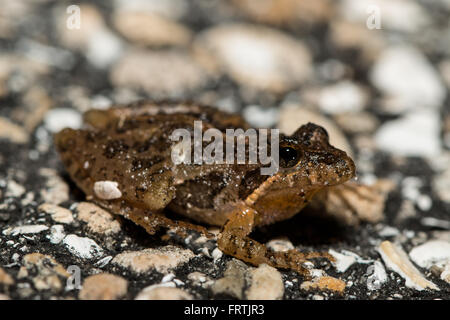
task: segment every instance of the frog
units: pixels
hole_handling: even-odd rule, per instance
[[[174,164],[171,152],[176,142],[171,139],[171,133],[178,127],[193,131],[195,121],[202,121],[203,131],[214,127],[224,134],[228,128],[241,128],[245,130],[252,127],[238,114],[222,111],[215,107],[183,102],[155,102],[146,100],[129,104],[113,106],[107,109],[91,109],[84,114],[84,127],[80,129],[66,128],[54,135],[54,142],[63,164],[70,177],[84,193],[88,199],[114,214],[120,215],[140,226],[153,236],[160,228],[168,228],[183,235],[192,230],[211,237],[208,225],[221,228],[216,238],[218,248],[224,253],[255,266],[265,264],[281,269],[293,270],[308,278],[311,274],[305,263],[317,258],[323,258],[333,261],[333,256],[326,252],[301,252],[295,249],[282,252],[272,250],[266,245],[251,238],[251,234],[255,229],[288,219],[301,212],[316,194],[335,186],[341,185],[355,176],[355,164],[347,153],[330,145],[327,131],[321,126],[311,123],[302,124],[292,135],[279,135],[279,169],[275,173],[262,175],[260,163],[214,163],[210,164],[182,163]],[[167,212],[172,212],[187,219],[169,218]]]

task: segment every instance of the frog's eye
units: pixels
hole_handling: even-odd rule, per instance
[[[279,152],[280,167],[287,168],[292,167],[297,164],[297,163],[299,159],[299,152],[295,149],[291,147],[280,147]]]

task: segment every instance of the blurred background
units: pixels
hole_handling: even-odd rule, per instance
[[[450,87],[450,0],[173,0],[56,1],[48,0],[0,0],[0,192],[0,198],[7,204],[9,197],[21,197],[23,207],[44,201],[63,203],[71,197],[68,190],[53,168],[61,171],[61,165],[52,145],[52,134],[65,127],[82,127],[82,113],[91,108],[105,108],[142,99],[190,101],[214,106],[222,110],[241,113],[254,127],[278,127],[287,134],[309,121],[322,125],[328,130],[333,144],[347,151],[356,161],[359,182],[370,185],[383,180],[391,185],[380,200],[386,209],[379,212],[376,220],[398,228],[416,231],[424,242],[432,233],[450,229],[450,109],[448,92]],[[58,193],[51,193],[48,180],[60,188]],[[411,238],[404,236],[404,245],[412,247]],[[18,216],[3,220],[12,223],[22,219]]]
[[[450,84],[450,2],[446,0],[421,1],[387,0],[314,0],[238,0],[234,1],[202,0],[128,0],[76,2],[43,0],[0,0],[0,137],[22,144],[33,142],[26,158],[37,159],[51,148],[50,135],[64,127],[81,127],[81,113],[91,108],[106,108],[115,104],[132,102],[142,98],[184,100],[207,104],[232,112],[241,112],[254,127],[278,127],[286,133],[292,133],[300,124],[310,121],[323,125],[329,131],[332,143],[352,154],[356,161],[360,178],[368,183],[381,176],[388,176],[398,182],[405,176],[415,176],[415,186],[432,188],[433,193],[447,204],[450,200],[450,123],[448,91]]]

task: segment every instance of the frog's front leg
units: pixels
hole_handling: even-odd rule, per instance
[[[255,225],[255,220],[259,212],[248,206],[241,204],[233,211],[218,237],[218,247],[225,253],[252,264],[257,265],[264,263],[277,268],[290,269],[294,270],[308,278],[310,277],[309,270],[302,265],[312,258],[324,257],[330,260],[334,258],[327,253],[314,252],[308,253],[302,253],[296,250],[291,250],[284,252],[276,252],[268,248],[264,245],[252,239],[248,236],[252,231]]]

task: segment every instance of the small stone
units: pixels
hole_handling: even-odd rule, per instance
[[[435,230],[437,231],[432,231],[431,236],[432,239],[441,240],[445,241],[450,242],[450,231],[441,231]]]
[[[432,184],[434,192],[438,195],[441,200],[447,203],[450,203],[450,167],[443,172],[439,174],[438,174],[433,178],[433,182]]]
[[[55,292],[62,290],[63,286],[60,278],[67,279],[70,275],[63,266],[50,256],[39,253],[33,253],[23,256],[23,264],[26,269],[28,274],[34,273],[37,268],[38,273],[33,279],[34,286],[39,290],[47,290],[49,289]]]
[[[105,267],[113,258],[112,256],[107,256],[103,258],[96,262],[95,265],[96,267],[101,268]]]
[[[377,118],[373,114],[366,112],[357,112],[355,113],[343,113],[335,115],[334,119],[335,119],[337,123],[341,128],[347,132],[354,134],[368,133],[372,133],[377,128],[379,124]]]
[[[406,286],[420,291],[426,289],[439,290],[439,288],[433,283],[424,278],[422,274],[415,268],[402,248],[396,245],[389,241],[383,241],[378,248],[378,252],[379,252],[387,268],[399,274],[403,278],[405,279],[405,284]]]
[[[243,299],[243,290],[245,283],[245,279],[247,268],[246,264],[239,260],[233,258],[227,265],[223,278],[218,279],[212,286],[212,291],[214,295],[221,294],[226,294],[238,299]]]
[[[432,240],[413,248],[410,252],[409,256],[413,262],[420,266],[420,267],[428,269],[435,265],[442,267],[446,264],[450,262],[450,242],[439,240]]]
[[[39,63],[60,69],[66,70],[70,70],[73,66],[74,62],[74,57],[73,53],[67,50],[57,47],[50,46],[47,44],[24,37],[19,39],[16,45],[18,50],[26,57]]]
[[[333,264],[337,271],[342,273],[347,271],[356,261],[357,260],[355,256],[340,253],[330,248],[329,253],[337,260],[333,262]]]
[[[420,221],[423,226],[431,227],[435,228],[446,229],[450,229],[450,221],[441,219],[439,219],[432,217],[425,217],[420,220]]]
[[[110,74],[110,80],[115,86],[141,90],[144,90],[153,96],[178,97],[186,92],[194,90],[205,84],[208,78],[206,72],[195,62],[191,56],[186,53],[173,50],[153,51],[133,50],[124,55],[113,67]]]
[[[374,65],[370,73],[370,79],[374,86],[384,93],[385,97],[389,102],[387,111],[395,113],[417,108],[424,109],[441,107],[446,95],[445,87],[441,81],[438,73],[422,53],[416,48],[405,46],[395,46],[385,50]],[[415,141],[412,137],[410,141]]]
[[[91,259],[97,257],[103,256],[103,249],[93,240],[89,238],[85,237],[80,237],[74,234],[70,234],[64,238],[63,243],[71,253],[78,257],[85,259]]]
[[[445,266],[444,270],[443,271],[440,276],[440,278],[450,284],[450,263],[447,263]]]
[[[380,237],[394,237],[400,234],[399,230],[396,228],[389,226],[384,226],[378,233]]]
[[[87,223],[88,229],[93,232],[108,235],[119,233],[121,229],[119,221],[115,217],[115,216],[92,203],[86,202],[82,202],[77,205],[78,219]]]
[[[278,120],[279,110],[276,108],[263,108],[259,106],[255,105],[250,105],[245,107],[242,112],[245,120],[251,125],[256,128],[269,128],[276,124]]]
[[[169,270],[173,269],[187,262],[196,255],[191,250],[187,249],[183,249],[170,245],[159,248],[150,248],[139,251],[129,251],[116,255],[112,261],[112,263],[119,265],[125,268],[128,268],[137,273],[144,273],[152,269],[154,269],[161,273],[165,273]]]
[[[47,112],[44,118],[44,122],[45,126],[50,132],[55,133],[65,128],[80,129],[82,122],[82,118],[81,114],[77,111],[73,109],[67,108],[55,108]]]
[[[22,196],[26,191],[25,187],[24,187],[15,181],[13,180],[8,180],[7,185],[5,196],[6,197],[15,197],[17,198]]]
[[[276,238],[278,239],[273,239],[267,242],[266,245],[269,248],[274,251],[281,252],[285,252],[294,249],[294,246],[290,240],[286,238]]]
[[[320,108],[323,112],[331,114],[336,114],[348,112],[354,112],[361,111],[366,105],[368,101],[368,93],[359,85],[344,79],[343,81],[337,83],[323,88],[320,91],[318,102]]]
[[[25,226],[11,227],[8,228],[3,230],[3,234],[6,235],[10,235],[14,236],[26,234],[34,234],[39,233],[43,231],[48,230],[48,227],[44,225],[23,225]]]
[[[111,200],[118,199],[122,197],[122,193],[118,187],[118,183],[114,181],[98,181],[94,183],[94,192],[98,198],[105,200]]]
[[[213,261],[215,262],[220,259],[223,255],[223,252],[218,248],[216,248],[212,251],[211,256],[213,257]]]
[[[375,141],[378,147],[382,150],[396,155],[405,156],[410,156],[433,157],[439,155],[441,151],[440,140],[440,120],[439,116],[436,112],[424,110],[426,111],[417,111],[411,112],[404,116],[398,119],[388,121],[381,125],[375,134]]]
[[[2,284],[8,286],[12,285],[14,284],[14,280],[4,269],[0,267],[0,285]]]
[[[145,288],[136,296],[135,300],[191,300],[194,298],[189,293],[183,290],[178,288],[157,286],[152,286]]]
[[[69,224],[73,223],[74,219],[71,211],[65,208],[52,204],[48,203],[44,203],[38,207],[38,211],[39,210],[51,215],[52,219],[56,222],[60,223]]]
[[[2,117],[0,117],[0,139],[5,139],[9,140],[14,143],[20,144],[24,144],[28,142],[29,138],[29,136],[26,130],[20,126],[16,124],[13,123],[7,119]]]
[[[64,226],[62,225],[53,225],[50,229],[50,233],[47,237],[53,245],[54,244],[58,244],[62,242],[66,235],[64,231]]]
[[[273,300],[282,299],[284,292],[284,287],[282,278],[280,273],[274,268],[265,264],[261,264],[256,268],[252,269],[249,273],[251,278],[251,282],[250,286],[246,292],[247,299],[252,300]]]
[[[380,289],[382,285],[388,281],[388,277],[384,267],[382,263],[379,261],[375,261],[374,264],[368,267],[367,272],[369,275],[367,279],[367,288],[371,291]]]
[[[203,273],[195,271],[189,274],[188,274],[187,278],[192,281],[195,282],[199,283],[203,283],[207,281],[208,279],[208,277]]]
[[[113,300],[118,299],[126,295],[128,283],[125,279],[119,276],[111,274],[105,273],[90,276],[84,280],[83,286],[79,294],[79,298],[83,300]]]
[[[57,205],[68,200],[69,200],[69,187],[65,181],[59,176],[56,170],[49,168],[41,168],[38,173],[47,179],[45,187],[41,190],[40,194],[43,200],[47,203],[55,204]]]
[[[207,68],[216,73],[226,73],[241,85],[275,93],[281,93],[298,86],[306,80],[311,71],[311,57],[309,51],[300,41],[274,29],[261,26],[241,24],[226,24],[210,28],[198,35],[194,43],[194,49],[200,62]]]
[[[306,281],[301,284],[300,287],[303,290],[310,290],[317,289],[323,291],[332,291],[338,293],[343,293],[346,287],[346,283],[343,281],[339,279],[329,276],[321,276],[316,278],[311,281]]]
[[[191,38],[191,33],[189,29],[174,21],[161,15],[149,12],[141,11],[127,11],[123,12],[119,11],[114,15],[113,22],[118,31],[129,40],[142,45],[153,46],[172,46],[174,45],[183,46],[188,44]]]

